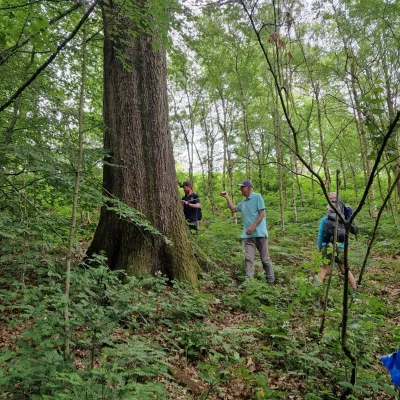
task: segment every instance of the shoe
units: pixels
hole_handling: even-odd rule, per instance
[[[357,298],[357,294],[356,289],[352,289],[351,294],[351,299],[354,300]]]
[[[318,277],[318,275],[315,275],[313,278],[313,282],[315,286],[320,286],[322,283]]]

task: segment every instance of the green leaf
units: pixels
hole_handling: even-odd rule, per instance
[[[354,388],[354,386],[349,382],[345,381],[341,381],[337,383],[339,384],[339,385],[345,388],[355,389]]]
[[[381,87],[377,87],[370,90],[372,91],[369,92],[376,94],[385,92],[383,91],[385,90]]]
[[[386,102],[386,100],[384,99],[374,99],[369,103],[372,104],[382,104]]]
[[[384,113],[385,111],[385,110],[377,108],[372,108],[371,111],[373,114],[380,115]]]
[[[398,395],[398,394],[394,388],[393,390],[393,387],[387,384],[384,384],[383,387],[388,394],[392,396],[397,397]]]
[[[364,96],[360,98],[360,102],[369,103],[372,101],[372,97],[368,95]]]

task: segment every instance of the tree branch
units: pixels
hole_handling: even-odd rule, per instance
[[[44,62],[26,82],[10,97],[10,99],[0,106],[0,112],[1,112],[13,103],[14,100],[38,77],[40,73],[46,69],[57,56],[60,52],[76,35],[83,24],[87,19],[99,2],[101,0],[96,0],[87,11],[83,16],[75,28],[65,40],[59,45],[54,53]]]
[[[363,206],[368,195],[368,193],[371,187],[382,156],[385,148],[389,139],[393,132],[400,118],[400,111],[398,111],[395,117],[391,123],[386,134],[385,134],[381,145],[379,149],[372,169],[367,183],[362,197],[357,207],[354,211],[353,214],[347,223],[350,225],[360,211]]]
[[[363,262],[357,284],[360,285],[362,281],[362,279],[368,258],[374,242],[379,224],[380,218],[387,203],[400,178],[400,172],[396,177],[389,190],[379,211],[375,223],[374,228],[371,239],[370,239],[365,257]]]
[[[28,36],[25,40],[3,51],[2,53],[10,53],[0,60],[0,66],[6,62],[13,54],[15,54],[16,50],[22,47],[26,44],[33,38],[41,33],[48,28],[44,27],[37,32]],[[53,25],[53,24],[69,14],[78,8],[82,6],[82,3],[79,2],[75,4],[70,8],[49,21],[49,26]]]

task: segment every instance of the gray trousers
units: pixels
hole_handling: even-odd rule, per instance
[[[271,260],[269,256],[268,249],[268,239],[265,237],[258,237],[252,238],[244,239],[245,256],[246,278],[254,278],[254,264],[256,248],[259,252],[260,258],[266,275],[267,283],[273,283],[275,279]]]

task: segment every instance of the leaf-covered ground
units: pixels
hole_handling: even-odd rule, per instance
[[[162,278],[143,277],[121,284],[118,275],[108,272],[106,268],[76,268],[72,278],[71,362],[64,361],[62,349],[64,342],[62,316],[63,304],[63,282],[62,265],[50,273],[48,260],[34,270],[26,269],[23,277],[15,268],[18,260],[10,256],[2,269],[1,292],[2,315],[0,333],[0,386],[4,387],[2,398],[179,399],[337,399],[349,385],[350,365],[340,346],[343,280],[337,271],[333,271],[324,330],[319,334],[326,284],[314,287],[309,278],[319,271],[319,257],[315,247],[315,227],[294,226],[283,236],[272,228],[270,238],[270,254],[274,264],[277,284],[272,286],[266,284],[258,259],[256,279],[245,281],[242,244],[239,238],[240,228],[231,221],[214,220],[203,223],[198,237],[194,238],[217,264],[214,269],[203,273],[196,291],[176,282],[172,287]],[[377,242],[356,299],[351,302],[348,326],[348,345],[357,360],[357,383],[349,399],[391,399],[395,394],[388,374],[378,357],[396,351],[400,343],[400,260],[392,243]],[[350,258],[353,273],[358,277],[366,248],[366,240],[361,236],[359,241],[352,240]]]
[[[338,398],[347,386],[350,368],[340,346],[343,280],[340,274],[334,269],[324,331],[319,334],[326,284],[317,288],[308,281],[319,270],[318,257],[315,253],[315,238],[312,232],[303,236],[301,242],[295,237],[270,235],[270,251],[275,267],[277,286],[266,285],[259,260],[257,280],[243,282],[243,255],[240,241],[234,236],[230,240],[218,241],[216,245],[221,254],[225,253],[225,260],[220,260],[218,270],[204,275],[199,287],[200,292],[212,295],[207,316],[193,325],[190,335],[190,342],[186,341],[186,352],[176,356],[174,363],[196,383],[182,393],[181,388],[176,391],[176,398],[193,398],[194,393],[208,393],[206,398],[217,399],[273,398],[298,399]],[[358,287],[357,299],[350,303],[348,342],[358,361],[358,378],[354,398],[387,399],[393,398],[393,390],[387,373],[378,356],[395,351],[400,343],[399,331],[400,266],[399,257],[390,252],[385,254],[373,252],[373,257],[367,268],[362,285]],[[366,249],[365,243],[353,240],[350,261],[354,274],[358,277]],[[198,239],[210,244],[206,233]]]

